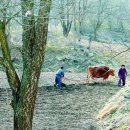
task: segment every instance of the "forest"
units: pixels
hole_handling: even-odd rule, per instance
[[[130,0],[1,0],[0,3],[0,130],[82,130],[125,130],[130,129],[130,123],[129,119],[130,115],[130,92],[129,88],[130,84],[129,80],[130,58]],[[106,67],[108,68],[103,74],[99,75],[98,70],[94,70],[94,75],[90,70],[91,67]],[[119,74],[119,69],[122,69],[122,64],[127,70],[125,77],[121,78]],[[65,73],[59,79],[57,76],[58,70],[62,71],[62,66]],[[109,74],[107,78],[103,80],[104,76],[112,70],[113,74]],[[119,86],[119,79],[123,81],[123,86]],[[59,87],[59,81],[62,85]],[[126,82],[124,87],[125,80]]]

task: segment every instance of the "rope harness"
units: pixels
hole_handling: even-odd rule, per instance
[[[64,80],[76,81],[74,82],[78,83],[83,82],[87,79],[86,78],[81,80],[76,80],[71,78],[71,79],[64,77],[63,81]]]
[[[109,68],[106,72],[99,77],[95,77],[97,78],[101,78],[105,75],[111,70]]]

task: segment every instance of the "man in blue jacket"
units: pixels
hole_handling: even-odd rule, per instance
[[[58,84],[58,89],[61,89],[62,79],[64,76],[64,67],[62,66],[56,73],[55,79],[55,83],[54,86],[57,86]]]
[[[125,85],[126,75],[127,77],[127,72],[125,66],[126,65],[122,65],[120,69],[119,70],[118,74],[119,78],[118,86],[121,86],[121,82],[123,86]]]

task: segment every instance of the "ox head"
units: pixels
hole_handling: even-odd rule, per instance
[[[115,70],[111,69],[110,68],[109,75],[114,76],[115,76]]]

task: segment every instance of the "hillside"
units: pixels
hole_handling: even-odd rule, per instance
[[[109,100],[105,105],[99,112],[98,118],[100,119],[99,122],[101,125],[103,129],[104,130],[129,130],[130,128],[130,93],[129,86],[130,88],[130,84],[129,80],[127,84],[124,88],[121,88],[121,90],[111,98]]]
[[[48,36],[48,42],[46,50],[45,61],[43,66],[42,69],[43,72],[53,72],[57,70],[60,66],[64,66],[65,67],[65,71],[70,72],[85,72],[85,68],[88,66],[95,65],[107,65],[115,69],[117,71],[121,64],[124,64],[128,67],[126,68],[130,68],[129,62],[130,60],[130,53],[129,51],[125,51],[128,49],[129,45],[127,44],[123,44],[112,42],[105,43],[101,42],[97,42],[93,41],[91,46],[91,50],[88,50],[88,46],[89,44],[88,40],[84,37],[81,37],[81,38],[80,42],[72,33],[68,38],[64,38],[62,35],[61,37],[58,31],[55,35],[55,32]],[[22,54],[21,45],[17,44],[12,44],[11,49],[12,47],[11,52],[13,59],[15,68],[19,70],[20,72],[22,69]],[[120,52],[124,51],[124,53],[122,53]],[[118,53],[121,53],[121,54],[118,55]]]

